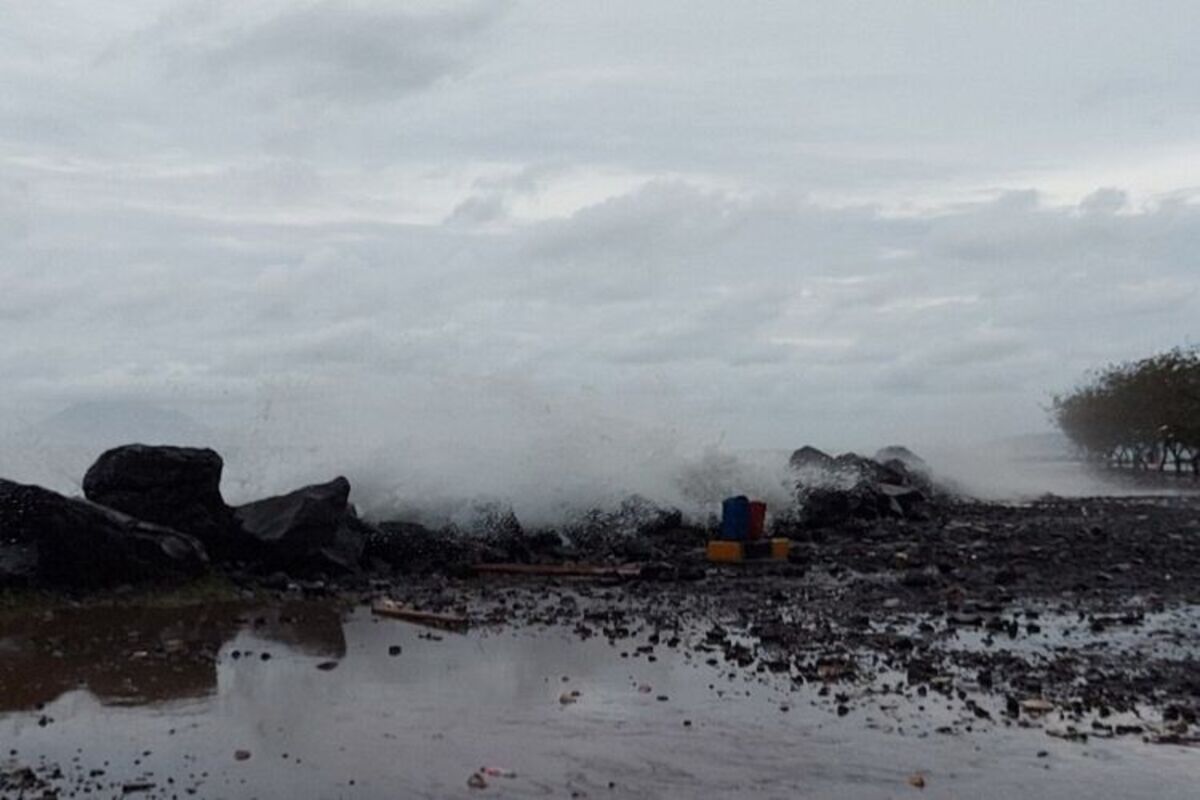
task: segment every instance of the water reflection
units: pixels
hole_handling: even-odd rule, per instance
[[[1037,796],[1086,796],[1090,798],[1195,797],[1194,753],[1097,740],[1081,746],[1018,727],[982,726],[968,735],[935,735],[936,715],[901,705],[855,710],[843,717],[823,706],[809,708],[813,691],[764,675],[707,664],[708,654],[658,643],[642,654],[643,635],[611,645],[599,636],[580,641],[567,629],[478,628],[463,635],[436,635],[399,621],[374,618],[365,607],[345,615],[333,606],[294,605],[279,607],[214,606],[186,609],[92,609],[0,622],[0,710],[0,740],[16,765],[43,765],[63,794],[124,797],[128,786],[152,786],[142,796],[367,798],[484,796],[466,783],[481,765],[500,767],[517,777],[492,779],[486,796],[697,797],[893,797],[911,789],[906,778],[921,770],[936,795],[1000,799],[1035,790]],[[63,693],[43,710],[30,709]],[[337,670],[317,668],[336,659]],[[198,697],[204,702],[163,702]]]
[[[216,693],[218,677],[217,660],[221,647],[243,629],[252,629],[255,637],[309,655],[340,660],[347,651],[341,611],[329,605],[300,602],[265,608],[233,603],[193,606],[185,609],[116,606],[66,609],[0,615],[0,712],[35,710],[71,690],[86,689],[105,705],[142,705],[205,697]]]

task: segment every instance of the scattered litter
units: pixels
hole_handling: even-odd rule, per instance
[[[1055,708],[1054,704],[1049,701],[1042,698],[1027,698],[1020,702],[1021,709],[1028,713],[1036,715],[1048,713]]]
[[[494,574],[563,577],[598,577],[602,578],[623,577],[638,577],[641,573],[641,565],[623,565],[615,566],[572,563],[550,564],[492,563],[475,565],[473,569],[478,574]]]
[[[1196,747],[1200,746],[1200,735],[1190,735],[1179,733],[1165,733],[1151,736],[1145,740],[1149,743],[1159,745],[1171,745],[1192,747]]]
[[[392,600],[386,599],[379,599],[372,604],[372,613],[430,627],[459,631],[467,629],[470,624],[469,618],[461,615],[431,612],[423,611],[399,604]]]
[[[130,794],[144,792],[154,789],[156,785],[151,782],[132,782],[123,784],[122,789],[122,794]],[[45,796],[52,796],[48,794]]]

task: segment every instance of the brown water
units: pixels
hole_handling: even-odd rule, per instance
[[[581,641],[566,629],[497,629],[435,634],[411,625],[313,603],[266,608],[96,609],[46,614],[0,623],[0,760],[7,767],[57,764],[63,775],[54,784],[80,796],[178,797],[249,798],[561,797],[996,798],[1029,797],[1196,798],[1200,753],[1187,748],[1149,745],[1132,738],[1074,743],[1048,737],[1043,730],[992,725],[952,736],[935,732],[954,712],[931,706],[919,712],[905,701],[871,705],[839,717],[808,688],[705,664],[706,655],[661,646],[637,656],[636,642]],[[467,779],[481,766],[503,767],[516,777],[492,777],[484,789],[469,789]],[[924,790],[908,784],[917,772],[925,778]]]

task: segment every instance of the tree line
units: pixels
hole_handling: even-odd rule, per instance
[[[1175,348],[1137,361],[1112,364],[1093,373],[1071,392],[1053,397],[1051,414],[1060,429],[1091,460],[1112,466],[1140,470],[1189,472],[1200,478],[1200,347]]]

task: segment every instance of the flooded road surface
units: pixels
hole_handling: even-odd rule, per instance
[[[320,604],[300,603],[259,608],[228,606],[40,612],[0,626],[0,765],[7,776],[2,796],[87,796],[247,798],[565,797],[992,798],[1032,797],[1195,798],[1200,777],[1200,750],[1144,743],[1135,737],[1074,742],[1049,737],[1041,727],[993,724],[954,734],[942,734],[937,700],[918,710],[909,699],[852,709],[842,716],[815,699],[819,688],[794,688],[788,680],[709,663],[706,652],[633,641],[580,640],[566,628],[500,628],[454,635]],[[474,789],[480,767],[496,768]]]

